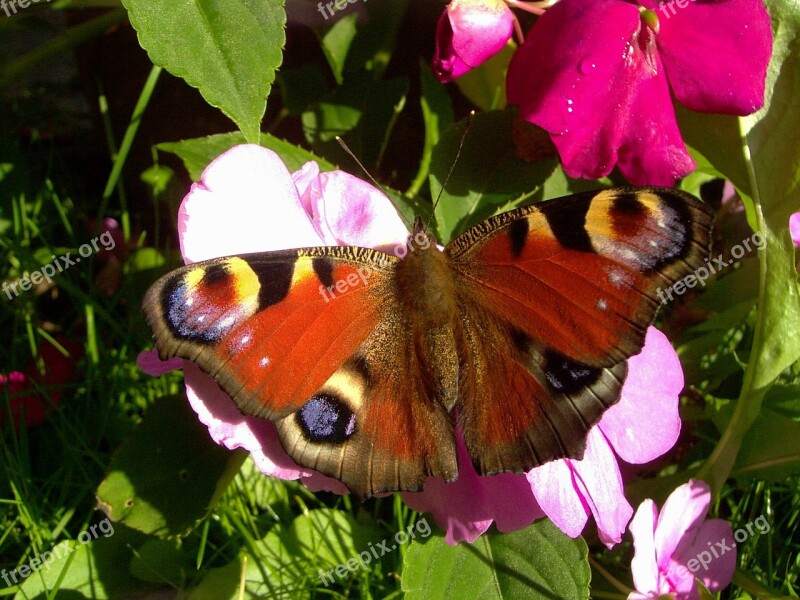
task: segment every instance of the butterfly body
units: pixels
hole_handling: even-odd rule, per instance
[[[227,257],[183,267],[163,277],[148,291],[143,304],[162,358],[180,356],[193,361],[216,380],[243,413],[273,420],[284,448],[297,463],[337,478],[363,498],[383,491],[420,489],[429,475],[451,481],[458,476],[455,437],[458,426],[478,473],[523,472],[557,458],[582,456],[587,432],[618,399],[627,371],[626,359],[642,350],[645,331],[657,311],[656,288],[670,285],[701,265],[709,250],[711,213],[702,203],[678,191],[615,189],[540,203],[496,216],[471,228],[441,250],[419,220],[398,256],[357,247],[319,247]]]

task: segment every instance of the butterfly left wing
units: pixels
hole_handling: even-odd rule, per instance
[[[456,238],[446,249],[457,277],[463,315],[462,368],[458,408],[467,447],[479,472],[524,471],[557,457],[581,457],[587,433],[609,406],[617,401],[626,374],[624,360],[642,350],[646,328],[652,323],[659,305],[658,288],[666,288],[704,264],[709,251],[712,213],[705,205],[688,195],[674,190],[617,188],[544,202],[493,217]]]
[[[435,475],[451,481],[457,474],[451,417],[438,401],[425,397],[427,387],[415,376],[421,373],[392,285],[397,258],[376,251],[353,247],[320,247],[226,257],[189,265],[167,274],[149,289],[142,304],[162,359],[178,356],[192,361],[215,379],[243,413],[275,421],[283,447],[297,463],[342,480],[351,491],[363,497],[387,490],[420,488],[426,476]]]

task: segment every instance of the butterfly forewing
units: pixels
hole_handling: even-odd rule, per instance
[[[646,328],[652,323],[659,305],[657,292],[702,266],[709,253],[712,213],[704,204],[681,192],[653,188],[638,190],[621,188],[548,201],[490,218],[457,238],[445,249],[457,274],[463,309],[462,386],[458,407],[467,447],[479,472],[524,471],[557,457],[581,457],[588,431],[600,418],[605,410],[618,400],[626,372],[624,360],[641,351]]]

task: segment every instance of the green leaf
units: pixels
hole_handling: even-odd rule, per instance
[[[454,115],[452,103],[444,85],[438,82],[428,66],[421,62],[420,66],[421,88],[422,92],[420,101],[425,128],[425,142],[418,172],[408,191],[409,195],[416,195],[424,184],[428,177],[433,151],[445,131],[452,127],[454,120]]]
[[[744,436],[759,414],[764,396],[779,374],[800,357],[800,298],[793,245],[788,228],[789,217],[800,205],[800,147],[796,142],[796,132],[800,127],[800,105],[794,100],[800,91],[800,6],[793,0],[773,0],[770,4],[774,35],[773,54],[767,75],[765,107],[754,114],[741,120],[744,142],[745,159],[749,161],[749,174],[751,197],[742,197],[754,216],[759,230],[768,245],[759,255],[760,264],[758,309],[753,344],[740,396],[730,422],[719,443],[697,475],[708,481],[717,492],[731,471]]]
[[[434,150],[431,166],[430,189],[431,197],[435,198],[442,192],[435,211],[439,241],[445,243],[468,227],[494,214],[537,201],[597,188],[599,182],[568,179],[555,158],[529,163],[515,157],[512,139],[512,124],[515,112],[511,109],[478,114],[473,118],[458,159],[458,150],[467,121],[463,119],[447,132]],[[443,184],[452,167],[452,174],[443,192]]]
[[[266,108],[266,101],[277,69],[282,61],[282,49],[285,42],[284,29],[286,18],[283,2],[264,2],[260,0],[216,0],[204,2],[153,2],[149,0],[122,0],[131,22],[138,34],[140,44],[148,53],[152,62],[197,88],[209,104],[219,108],[236,123],[249,141],[258,143],[261,120]]]
[[[573,539],[560,532],[550,520],[543,519],[525,529],[511,533],[486,533],[472,544],[461,543],[455,547],[448,546],[441,535],[432,536],[423,542],[413,542],[405,557],[402,586],[408,600],[438,600],[467,598],[482,599],[539,599],[546,598],[578,600],[589,597],[590,570],[588,563],[588,548],[582,538]]]
[[[330,66],[337,84],[341,85],[343,81],[343,74],[348,52],[357,32],[356,26],[358,18],[358,13],[352,13],[339,19],[326,31],[320,34],[320,41],[323,52]]]
[[[800,423],[787,418],[769,410],[763,410],[758,416],[744,438],[731,475],[744,483],[754,479],[773,482],[782,481],[789,477],[796,476],[800,467]]]
[[[344,152],[334,140],[336,136],[341,136],[355,155],[366,165],[378,165],[385,150],[395,122],[404,105],[409,83],[404,77],[383,81],[375,81],[364,76],[357,80],[351,80],[344,86],[337,88],[323,99],[309,108],[301,117],[306,138],[316,151],[338,162],[349,160]]]
[[[800,385],[775,385],[769,390],[764,399],[764,407],[769,409],[779,415],[792,420],[796,422],[800,422]]]
[[[309,597],[311,589],[331,586],[331,580],[344,583],[348,577],[357,577],[365,572],[358,560],[359,553],[369,552],[370,545],[382,537],[379,529],[372,522],[364,523],[357,522],[352,515],[339,510],[325,508],[312,510],[295,518],[288,527],[281,523],[276,524],[263,539],[252,545],[252,553],[243,554],[240,558],[223,568],[212,570],[189,595],[189,600],[233,600],[238,598],[238,585],[244,573],[244,598],[300,598]],[[338,567],[343,574],[326,573]]]
[[[15,598],[44,600],[52,590],[59,590],[53,597],[69,599],[90,598],[98,600],[143,597],[157,589],[153,584],[139,580],[130,573],[128,566],[133,555],[131,548],[142,545],[148,539],[142,534],[118,525],[109,532],[109,538],[102,535],[86,544],[73,540],[65,540],[41,553],[42,561],[50,568],[43,568],[23,581]]]
[[[112,459],[108,474],[98,488],[97,497],[99,504],[112,520],[146,533],[164,537],[184,535],[200,520],[215,503],[246,457],[245,451],[231,451],[219,446],[212,441],[205,426],[198,420],[185,398],[167,396],[151,406],[128,440],[120,447]]]
[[[243,135],[237,131],[233,133],[220,134],[174,142],[160,143],[156,147],[160,150],[176,154],[183,162],[192,180],[199,180],[205,167],[212,161],[227,150],[239,144],[246,143]],[[286,165],[290,172],[299,169],[305,162],[313,160],[319,164],[321,171],[335,170],[335,166],[324,159],[302,148],[268,134],[262,134],[260,145],[270,149],[277,153]]]
[[[144,581],[162,584],[167,584],[176,589],[182,588],[186,579],[186,565],[180,550],[174,543],[158,539],[153,539],[148,541],[136,551],[131,563],[130,570],[135,577]]]

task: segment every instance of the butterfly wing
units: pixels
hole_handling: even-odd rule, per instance
[[[351,247],[321,247],[227,257],[189,265],[167,274],[149,289],[142,304],[162,359],[178,356],[192,361],[215,379],[243,413],[275,420],[283,447],[297,463],[342,480],[352,492],[365,496],[392,489],[417,489],[429,474],[450,480],[457,476],[451,418],[438,402],[410,402],[424,393],[424,387],[413,375],[415,354],[403,345],[409,343],[391,283],[398,259],[376,251]]]
[[[710,248],[711,211],[693,197],[675,190],[618,188],[539,203],[493,217],[462,234],[445,248],[458,279],[463,317],[461,387],[458,408],[467,446],[479,472],[524,471],[554,458],[582,456],[586,435],[608,407],[617,401],[626,372],[625,359],[640,352],[646,331],[660,306],[659,293],[704,264]]]

